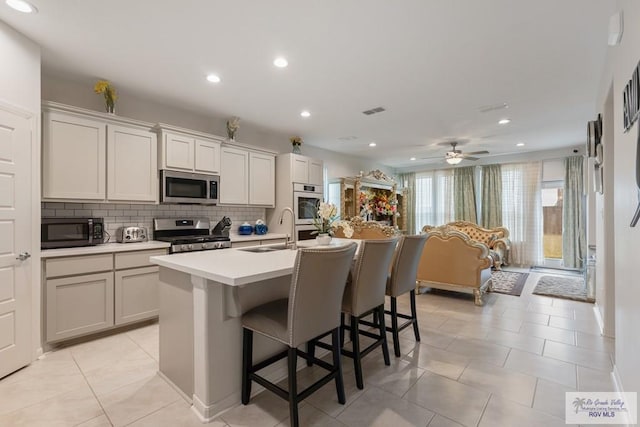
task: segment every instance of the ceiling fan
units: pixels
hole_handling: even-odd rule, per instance
[[[451,146],[451,150],[445,153],[445,160],[448,164],[455,165],[460,163],[463,159],[466,160],[476,161],[480,159],[472,155],[489,154],[489,151],[483,150],[474,152],[464,153],[460,150],[456,148],[459,142],[454,141],[449,143]],[[431,158],[424,158],[427,159],[433,159]]]

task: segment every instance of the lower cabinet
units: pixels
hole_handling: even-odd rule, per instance
[[[153,317],[159,315],[158,289],[159,271],[159,267],[147,267],[115,272],[115,325],[121,325]]]
[[[51,343],[156,317],[159,313],[158,289],[159,267],[149,263],[149,257],[167,254],[167,249],[153,249],[147,250],[91,255],[43,259],[43,278],[45,298],[45,341]]]
[[[56,341],[102,330],[113,326],[114,322],[113,304],[114,300],[114,280],[113,273],[89,274],[56,279],[48,279],[46,283],[46,336],[48,342]]]

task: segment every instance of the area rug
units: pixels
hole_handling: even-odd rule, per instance
[[[544,275],[539,279],[533,292],[533,294],[567,299],[586,302],[594,302],[594,298],[588,298],[585,284],[583,277],[570,277],[548,276]]]
[[[529,273],[512,272],[503,270],[501,271],[493,271],[491,278],[492,283],[491,288],[491,292],[517,296],[521,295],[524,285],[528,277]]]

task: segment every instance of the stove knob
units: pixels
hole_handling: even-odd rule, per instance
[[[188,250],[189,249],[187,245],[181,245],[181,250],[184,251]]]
[[[189,250],[192,250],[193,248],[193,244],[189,244],[188,247]]]
[[[205,242],[206,243],[202,243],[202,249],[207,249],[209,246],[209,244]]]
[[[221,242],[216,242],[216,248],[219,249],[223,248],[223,243]]]

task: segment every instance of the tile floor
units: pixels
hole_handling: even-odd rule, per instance
[[[599,336],[591,304],[531,295],[532,290],[540,274],[531,273],[521,297],[488,294],[485,307],[474,307],[471,297],[443,293],[419,295],[417,301],[422,341],[416,344],[411,329],[404,330],[401,340],[402,358],[393,358],[391,367],[384,366],[380,352],[374,351],[364,359],[365,390],[356,389],[351,359],[344,359],[347,405],[338,404],[332,382],[301,403],[300,418],[302,426],[540,426],[564,426],[564,392],[576,390],[610,391],[614,387],[611,378],[613,341]],[[151,324],[122,333],[59,349],[0,381],[0,426],[202,426],[187,403],[156,374],[158,367],[158,324]],[[266,391],[253,399],[249,405],[232,408],[209,425],[215,426],[288,426],[288,403]],[[298,374],[301,387],[323,374],[318,368],[306,368]],[[406,310],[408,299],[402,299],[399,305]]]

